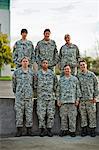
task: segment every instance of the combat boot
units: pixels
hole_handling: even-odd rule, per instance
[[[62,137],[67,135],[66,131],[64,130],[60,130],[59,136]]]
[[[32,127],[27,127],[27,136],[33,136],[32,129]]]
[[[76,133],[74,132],[70,132],[70,136],[72,137],[76,137]]]
[[[87,128],[86,127],[82,127],[81,135],[82,137],[87,136]]]
[[[46,136],[46,133],[45,128],[41,128],[40,137],[42,137]]]
[[[47,128],[47,135],[50,137],[54,136],[53,135],[52,131],[51,133],[51,128]]]
[[[17,127],[17,130],[16,137],[18,137],[22,136],[22,127]]]
[[[91,137],[95,137],[96,135],[95,128],[90,128],[90,135]]]

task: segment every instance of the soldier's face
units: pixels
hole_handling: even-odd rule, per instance
[[[84,62],[80,62],[80,69],[81,71],[85,71],[87,68],[87,64]]]
[[[44,34],[44,38],[47,42],[50,38],[50,34],[52,34],[48,31],[47,30]]]
[[[25,58],[24,58],[21,63],[22,67],[26,67],[24,68],[28,67],[29,64],[29,60]]]
[[[65,39],[66,43],[69,44],[70,42],[70,36],[67,36]]]
[[[48,61],[46,60],[42,62],[42,67],[43,69],[47,69],[48,67]]]
[[[22,35],[22,39],[26,39],[27,35],[27,33],[25,32],[20,35]]]
[[[70,66],[66,66],[64,69],[64,74],[66,75],[70,75],[71,74],[71,70]]]

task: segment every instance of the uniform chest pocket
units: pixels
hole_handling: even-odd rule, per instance
[[[74,89],[76,89],[76,83],[72,83],[72,86],[70,86]]]
[[[54,51],[55,47],[55,45],[51,45],[53,44],[49,45],[48,44],[48,49],[49,47],[50,51]]]
[[[45,55],[46,54],[46,50],[42,47],[40,49],[40,53],[41,55]]]
[[[68,52],[67,48],[66,50],[63,50],[62,52],[62,56],[65,57],[67,56]]]
[[[90,78],[88,81],[90,85],[91,84],[92,86],[93,82],[93,79]]]

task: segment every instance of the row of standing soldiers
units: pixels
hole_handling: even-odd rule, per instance
[[[33,111],[33,100],[32,102],[33,94],[33,90],[36,89],[37,91],[37,112],[39,123],[40,132],[40,136],[44,136],[47,135],[51,137],[53,135],[51,130],[53,126],[54,121],[55,109],[55,101],[57,101],[57,105],[60,109],[61,125],[61,129],[59,135],[63,136],[67,135],[68,131],[71,136],[74,137],[76,136],[76,127],[77,107],[79,107],[79,111],[81,116],[81,126],[82,130],[81,132],[81,136],[87,136],[87,125],[90,129],[90,134],[92,137],[96,136],[95,130],[96,126],[96,99],[98,95],[98,82],[95,74],[87,69],[87,63],[83,60],[81,60],[78,47],[70,42],[70,35],[66,34],[64,38],[66,42],[61,48],[58,56],[58,53],[55,41],[50,39],[50,33],[51,35],[50,29],[44,29],[44,39],[38,42],[34,51],[34,47],[31,41],[26,38],[28,33],[26,29],[21,30],[22,39],[16,42],[14,46],[13,53],[13,59],[17,69],[14,71],[13,78],[13,91],[15,94],[15,104],[16,118],[17,136],[22,136],[23,118],[24,112],[26,117],[26,123],[25,125],[27,129],[27,135],[32,135],[33,115],[32,117]],[[58,64],[61,73],[59,81],[53,71],[54,67]],[[78,65],[80,66],[80,72],[77,71]],[[45,117],[47,114],[47,122]],[[34,64],[34,69],[31,68]]]

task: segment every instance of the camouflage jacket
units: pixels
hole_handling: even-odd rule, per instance
[[[81,71],[78,75],[78,77],[80,85],[82,95],[81,100],[89,100],[97,97],[98,95],[98,82],[96,77],[94,73],[90,71],[87,71],[87,73],[82,73]]]
[[[49,63],[49,67],[55,66],[58,62],[58,53],[55,41],[51,40],[47,42],[43,39],[44,40],[39,41],[36,46],[35,50],[36,58],[36,62],[40,65],[42,60],[47,59]]]
[[[62,46],[59,53],[59,62],[61,69],[62,70],[66,64],[70,65],[71,67],[75,67],[77,64],[80,57],[79,50],[77,46],[73,44],[72,44],[68,47],[66,44]]]
[[[38,72],[37,77],[37,95],[38,99],[51,100],[55,100],[55,96],[58,83],[57,77],[55,76],[52,70],[48,69],[48,71],[47,72],[43,72],[41,68]]]
[[[34,60],[35,62],[35,54],[34,47],[31,41],[27,40],[26,41],[22,41],[22,39],[18,41],[17,41],[14,46],[13,53],[13,60],[16,65],[17,68],[21,66],[20,65],[21,60],[24,56],[28,57],[30,61],[30,65],[33,64]]]
[[[25,73],[22,69],[21,67],[15,70],[13,75],[12,82],[13,91],[15,94],[15,96],[24,97],[25,98],[29,98],[33,96],[33,81],[34,83],[33,79],[33,75],[34,77],[33,71],[29,68],[28,72]]]
[[[60,78],[59,83],[57,90],[57,100],[61,101],[61,103],[64,103],[62,104],[67,103],[75,103],[75,101],[80,99],[81,95],[80,87],[79,86],[79,82],[77,78],[74,76],[72,75],[68,78],[64,76]]]

